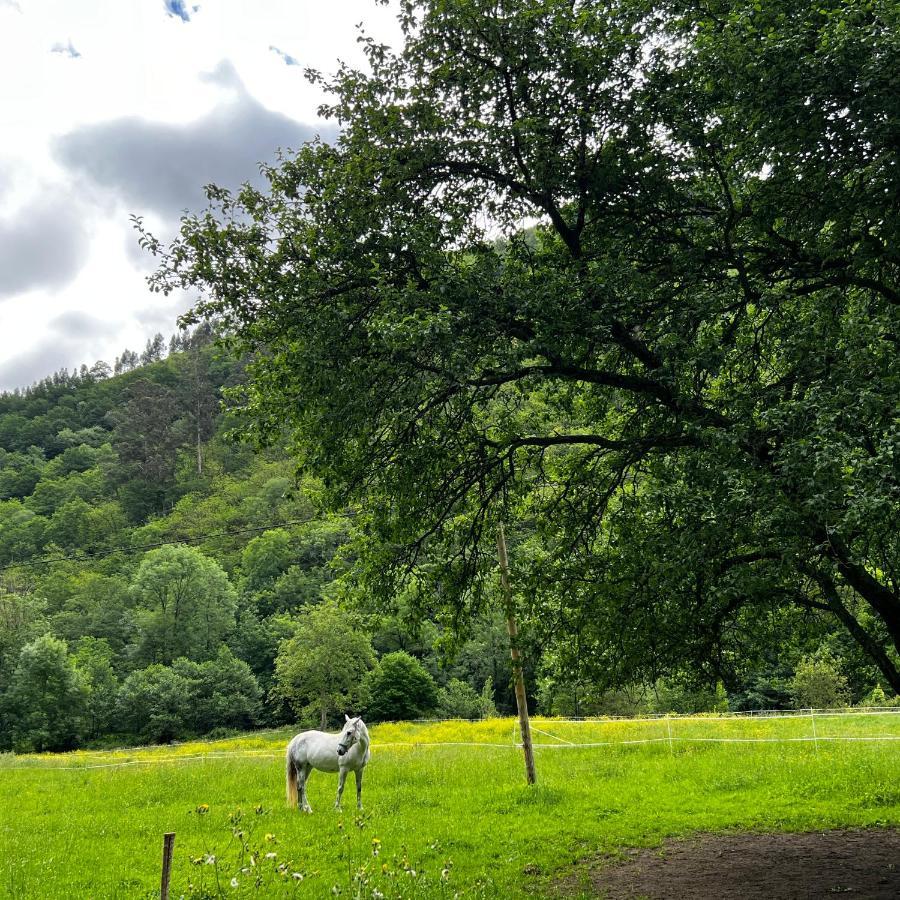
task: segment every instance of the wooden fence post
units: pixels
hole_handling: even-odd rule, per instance
[[[175,837],[175,833],[164,833],[163,855],[160,900],[168,900],[169,896],[169,887]]]
[[[535,784],[536,776],[523,671],[522,660],[518,644],[518,635],[513,601],[509,581],[508,559],[505,535],[502,523],[498,527],[497,538],[498,552],[500,567],[501,583],[509,637],[516,698],[523,749],[525,758],[526,776],[528,784]]]

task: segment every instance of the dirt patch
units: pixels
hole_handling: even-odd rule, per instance
[[[806,900],[842,896],[872,900],[896,900],[900,895],[900,831],[889,829],[801,833],[704,835],[688,840],[669,842],[654,850],[626,850],[624,863],[608,857],[590,862],[589,883],[573,876],[566,886],[609,900],[700,900],[704,898],[728,900]]]

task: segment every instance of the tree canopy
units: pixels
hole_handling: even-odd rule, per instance
[[[897,254],[900,10],[885,0],[682,3],[677,0],[613,0],[603,4],[565,0],[405,0],[400,5],[405,45],[396,51],[367,40],[368,70],[309,75],[330,89],[342,133],[334,145],[314,141],[267,171],[268,191],[210,189],[211,209],[184,219],[180,237],[167,249],[146,233],[143,242],[162,256],[154,286],[204,290],[194,315],[216,317],[239,349],[254,356],[239,403],[245,433],[264,445],[288,433],[295,456],[324,480],[333,504],[366,497],[371,588],[389,595],[406,575],[458,616],[482,602],[493,549],[489,534],[498,515],[530,524],[541,539],[518,563],[537,617],[552,636],[578,626],[583,655],[610,684],[653,675],[689,658],[726,672],[782,617],[813,609],[834,616],[895,687],[900,689],[898,545],[900,258]]]
[[[299,719],[317,717],[323,730],[336,711],[346,714],[360,706],[362,677],[376,664],[369,636],[362,631],[354,617],[335,605],[325,603],[305,610],[292,637],[281,644],[275,664],[275,682],[272,694],[288,703]]]

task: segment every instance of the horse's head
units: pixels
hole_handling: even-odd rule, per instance
[[[359,738],[361,718],[359,717],[352,719],[345,714],[345,725],[342,731],[338,742],[337,751],[339,756],[345,755],[356,742]]]

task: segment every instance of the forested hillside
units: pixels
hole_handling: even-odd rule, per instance
[[[311,478],[296,478],[295,464],[282,449],[256,450],[227,438],[229,420],[222,410],[222,389],[241,382],[243,367],[216,346],[209,326],[173,337],[167,357],[158,337],[144,353],[116,361],[117,375],[102,363],[76,374],[60,373],[25,391],[0,398],[0,750],[66,748],[90,742],[162,741],[224,729],[242,729],[299,720],[325,725],[347,710],[364,711],[372,720],[444,715],[474,717],[514,709],[504,620],[492,606],[466,622],[435,622],[428,608],[404,595],[377,608],[359,591],[354,574],[359,552],[368,552],[364,510],[323,513],[322,486]],[[749,645],[742,665],[717,668],[716,659],[659,672],[667,678],[626,685],[596,677],[599,660],[580,644],[583,623],[563,615],[553,628],[529,613],[528,584],[518,584],[529,689],[534,706],[553,714],[765,707],[883,700],[877,672],[839,627],[814,609],[780,614]],[[510,526],[513,555],[533,556],[541,541],[525,516]]]
[[[228,424],[221,411],[221,390],[240,378],[241,367],[213,345],[209,327],[174,337],[166,359],[160,337],[141,356],[125,354],[116,362],[117,376],[103,363],[77,373],[60,372],[25,391],[0,396],[0,750],[63,748],[101,739],[158,741],[225,728],[249,728],[307,717],[323,722],[363,703],[386,718],[443,712],[474,717],[493,706],[493,683],[498,682],[501,705],[506,701],[506,660],[502,629],[490,620],[478,625],[455,665],[442,667],[435,649],[436,625],[411,630],[401,616],[377,615],[363,604],[334,605],[353,560],[354,516],[321,514],[315,481],[295,481],[295,466],[282,451],[256,452],[225,437]],[[409,682],[390,706],[376,687],[383,670]],[[280,664],[285,674],[275,677],[279,646],[291,638]],[[357,657],[344,661],[341,655],[349,644],[360,648]],[[387,665],[374,670],[377,650]]]

